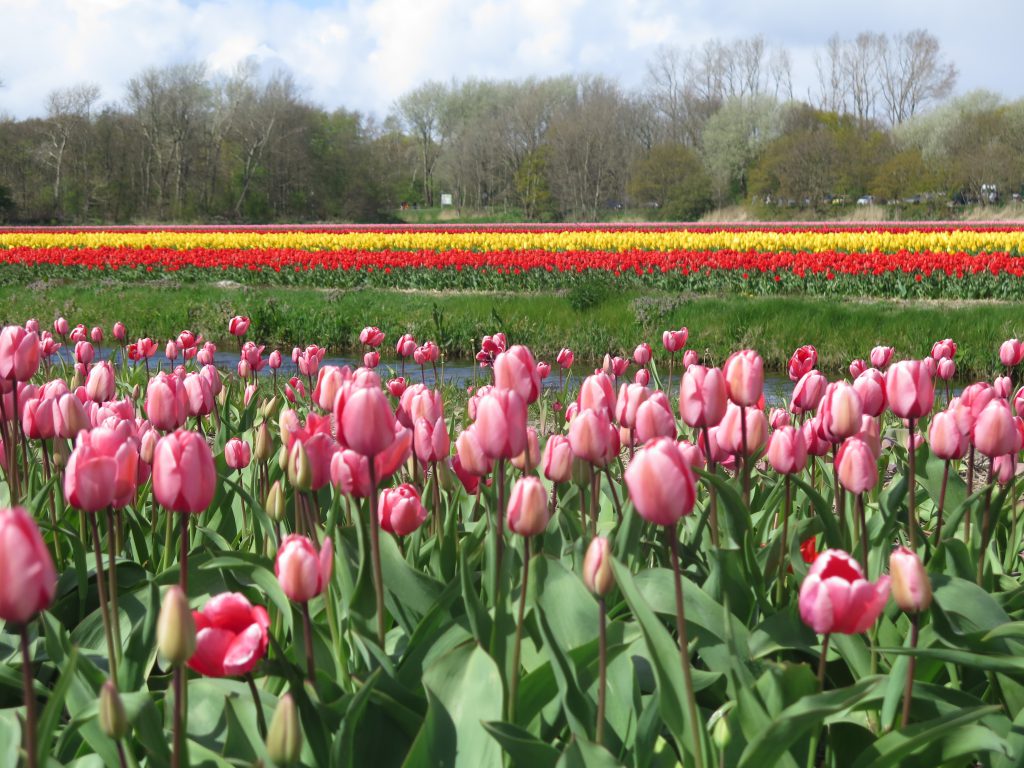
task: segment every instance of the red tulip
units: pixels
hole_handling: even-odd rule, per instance
[[[202,675],[211,677],[240,676],[248,674],[265,655],[268,644],[269,615],[263,606],[253,606],[241,593],[223,593],[209,598],[202,611],[192,611],[196,629],[196,648],[188,663],[189,668]]]
[[[185,513],[198,513],[204,511],[212,501],[216,487],[217,476],[212,453],[206,441],[195,432],[178,431],[161,437],[155,449],[153,463],[153,492],[157,502],[167,509]]]
[[[800,590],[799,603],[801,618],[817,634],[857,634],[867,631],[876,620],[885,606],[889,593],[889,576],[882,576],[874,583],[868,582],[860,565],[848,554],[839,550],[829,549],[819,555],[811,566]]]
[[[378,515],[381,528],[386,531],[391,532],[399,536],[406,536],[417,530],[426,519],[427,513],[422,504],[418,491],[410,484],[402,484],[396,487],[383,490],[380,496],[378,504]]]
[[[275,574],[285,595],[294,602],[304,603],[319,595],[326,589],[332,573],[334,554],[332,541],[330,537],[325,538],[318,554],[309,538],[295,534],[289,534],[282,542],[275,561]]]
[[[33,518],[21,507],[0,509],[0,552],[4,553],[0,559],[0,619],[14,625],[23,625],[29,622],[36,614],[50,606],[55,596],[57,580],[54,564]]]
[[[638,513],[646,520],[657,525],[671,526],[676,524],[681,517],[692,512],[695,499],[695,487],[693,475],[674,441],[668,438],[658,438],[648,443],[636,453],[625,472],[625,479],[629,494]]]

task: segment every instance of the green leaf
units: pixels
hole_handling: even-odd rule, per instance
[[[905,759],[934,744],[938,739],[951,737],[955,738],[956,732],[959,727],[976,721],[987,715],[998,712],[1000,708],[996,706],[974,708],[954,713],[923,723],[917,723],[900,730],[892,731],[871,744],[865,744],[862,752],[854,764],[854,768],[883,768],[902,765]]]
[[[577,679],[576,672],[552,631],[544,613],[540,612],[536,615],[544,641],[543,648],[549,659],[561,698],[562,709],[576,738],[589,738],[596,716],[596,710],[591,700],[584,695]]]
[[[458,746],[455,765],[473,768],[500,767],[502,751],[483,726],[482,722],[500,719],[502,712],[504,689],[499,671],[493,660],[476,644],[468,644],[459,647],[441,657],[428,667],[423,676],[424,686],[432,691],[448,713],[455,727]]]
[[[559,760],[559,754],[556,749],[519,726],[500,721],[483,723],[486,729],[499,743],[511,759],[512,764],[518,766],[531,766],[537,768],[553,768]]]
[[[77,649],[72,649],[71,653],[65,664],[61,665],[61,671],[50,697],[39,718],[37,729],[37,744],[41,746],[40,754],[47,752],[47,745],[52,745],[54,741],[53,735],[65,709],[65,699],[75,675],[79,657]]]
[[[557,764],[557,768],[621,768],[622,764],[618,761],[604,748],[586,739],[577,739],[570,745],[562,755]]]
[[[455,726],[444,706],[428,687],[425,692],[428,704],[427,713],[422,726],[407,755],[403,765],[412,768],[416,766],[437,766],[441,768],[452,768],[456,765],[457,742]]]

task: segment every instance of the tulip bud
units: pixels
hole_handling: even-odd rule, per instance
[[[588,589],[596,595],[602,597],[606,596],[614,584],[614,578],[610,563],[611,556],[610,545],[607,538],[598,536],[591,541],[585,556],[583,566],[583,580]]]
[[[99,721],[102,732],[108,737],[116,741],[122,739],[128,734],[129,725],[124,705],[115,685],[110,679],[101,686],[99,704]]]
[[[269,490],[267,498],[265,502],[265,510],[268,516],[273,520],[279,522],[284,519],[286,512],[286,506],[284,493],[281,487],[280,481],[275,481]]]
[[[157,625],[157,644],[160,655],[171,666],[183,665],[194,653],[196,646],[196,629],[193,617],[184,592],[179,586],[175,585],[168,590],[164,597]]]
[[[254,443],[254,457],[258,462],[263,463],[269,461],[273,454],[273,440],[266,422],[263,422],[258,429]]]
[[[312,470],[304,444],[297,439],[289,452],[287,470],[289,483],[296,489],[302,491],[309,491],[312,487]]]
[[[534,476],[525,476],[516,481],[511,493],[507,510],[507,523],[510,530],[524,536],[533,536],[544,532],[550,520],[546,491],[538,478]]]
[[[895,549],[890,556],[890,582],[893,598],[902,610],[909,613],[917,613],[927,609],[931,605],[932,595],[930,580],[918,555],[907,547],[902,546]]]
[[[290,766],[298,763],[301,755],[302,743],[302,732],[296,706],[291,694],[285,694],[280,700],[273,716],[267,735],[266,743],[268,755],[275,765],[282,766]]]

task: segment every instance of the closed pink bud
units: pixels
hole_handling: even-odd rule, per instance
[[[583,564],[583,580],[586,587],[594,594],[601,597],[606,596],[614,585],[614,577],[611,568],[611,549],[608,539],[602,536],[598,536],[593,539],[588,547]]]
[[[562,348],[559,352],[556,358],[556,362],[564,369],[568,369],[571,368],[574,362],[574,354],[571,349],[566,348]]]
[[[182,381],[176,376],[169,376],[163,373],[159,373],[149,381],[144,407],[148,418],[155,428],[165,431],[173,430],[184,424],[188,414],[188,398]]]
[[[40,328],[39,323],[37,319],[32,318],[26,321],[24,325],[25,330],[30,333],[35,333],[39,334]]]
[[[415,421],[413,432],[414,440],[414,451],[418,459],[426,464],[443,459],[449,455],[450,447],[450,441],[446,424],[443,418],[432,421],[425,418],[420,418]]]
[[[334,408],[338,393],[350,378],[349,369],[331,365],[327,365],[318,370],[317,380],[312,393],[312,399],[323,411],[329,411]]]
[[[929,577],[917,553],[901,545],[892,551],[889,562],[892,594],[895,601],[903,611],[910,613],[918,613],[928,608],[932,600],[932,591]]]
[[[335,413],[339,429],[339,442],[362,455],[372,457],[384,451],[395,439],[395,417],[385,394],[378,388],[361,388],[350,393],[343,403],[339,400],[340,409],[336,406]]]
[[[920,361],[912,360],[904,360],[893,365],[885,374],[886,388],[886,396],[890,410],[899,418],[917,419],[931,411],[934,400],[934,386],[931,376]]]
[[[869,357],[873,367],[881,369],[886,367],[889,363],[894,353],[894,348],[883,346],[877,346],[872,349]]]
[[[734,458],[719,442],[719,427],[715,426],[708,429],[706,433],[707,441],[705,441],[705,434],[703,431],[700,435],[698,444],[709,459],[717,464],[725,464],[734,463]]]
[[[992,458],[992,475],[996,481],[1002,486],[1008,486],[1015,475],[1016,471],[1016,454],[1009,454]]]
[[[972,440],[977,450],[990,458],[1016,452],[1020,449],[1020,437],[1007,401],[999,398],[990,401],[980,413],[971,430]]]
[[[613,419],[615,414],[616,400],[613,381],[608,375],[602,372],[586,377],[582,383],[577,401],[581,410],[588,409],[603,411],[607,414],[609,420]]]
[[[484,454],[491,459],[511,459],[521,454],[526,447],[526,403],[515,390],[494,389],[478,401],[476,420],[476,434]]]
[[[66,393],[57,400],[57,412],[55,416],[55,427],[57,435],[65,439],[75,439],[81,431],[89,429],[90,425],[89,418],[81,401],[72,394]]]
[[[951,358],[946,357],[939,359],[936,369],[936,374],[942,381],[949,381],[955,376],[956,370],[955,362]]]
[[[64,473],[64,492],[69,504],[84,511],[93,512],[112,506],[121,507],[130,503],[135,495],[139,454],[137,441],[132,435],[127,422],[123,422],[115,428],[99,427],[79,434]]]
[[[115,376],[113,368],[109,361],[103,361],[90,369],[86,382],[86,393],[90,400],[97,403],[102,403],[113,399],[115,392]]]
[[[754,408],[742,408],[733,403],[729,403],[726,413],[719,425],[718,440],[721,447],[729,453],[739,455],[751,456],[766,445],[768,436],[768,423],[764,412]],[[746,421],[746,453],[744,454],[742,423]]]
[[[692,365],[686,369],[680,385],[679,402],[680,417],[689,427],[700,428],[711,427],[719,424],[725,414],[727,402],[727,390],[725,378],[721,369]]]
[[[641,517],[655,525],[672,526],[676,524],[682,516],[692,513],[695,500],[695,486],[692,473],[674,441],[668,438],[658,438],[648,443],[636,453],[625,471],[625,479],[631,500]]]
[[[612,374],[617,378],[622,376],[626,371],[629,364],[628,360],[619,356],[614,356],[611,361],[611,366]]]
[[[456,441],[456,452],[460,460],[461,467],[468,473],[478,477],[488,476],[492,469],[492,460],[484,452],[479,439],[476,425],[472,425],[460,433]]]
[[[863,493],[874,488],[878,481],[877,464],[877,459],[869,444],[857,437],[851,437],[844,442],[838,452],[835,459],[839,481],[843,488],[855,494]]]
[[[873,583],[867,581],[860,565],[848,554],[839,550],[829,549],[819,554],[811,566],[800,590],[799,607],[802,620],[817,634],[857,634],[867,631],[874,623],[884,608],[889,596],[889,577],[883,576]]]
[[[769,441],[767,452],[767,457],[774,470],[781,474],[794,474],[803,470],[807,462],[807,447],[801,431],[788,425],[777,429],[773,432]]]
[[[791,424],[791,418],[788,411],[778,408],[773,408],[769,411],[768,418],[769,424],[773,430],[776,430]]]
[[[555,434],[548,438],[544,448],[542,459],[542,467],[545,477],[554,483],[564,483],[570,480],[572,473],[572,466],[573,454],[568,437],[560,434]]]
[[[405,536],[411,534],[425,521],[427,514],[421,502],[420,496],[415,487],[409,484],[402,484],[396,487],[385,489],[380,496],[378,504],[378,517],[382,529],[400,536]]]
[[[652,355],[652,351],[650,346],[647,342],[643,342],[635,348],[633,355],[633,361],[639,366],[645,366],[650,362]]]
[[[380,360],[379,352],[374,350],[365,353],[363,357],[363,366],[371,369],[376,368]]]
[[[181,383],[184,388],[188,404],[188,414],[192,417],[200,417],[208,415],[213,411],[215,403],[214,396],[207,379],[197,373],[189,373]]]
[[[536,401],[540,393],[540,379],[533,355],[527,347],[520,345],[514,345],[506,351],[501,353],[495,358],[493,366],[495,387],[499,389],[508,389],[516,392],[527,405]]]
[[[941,361],[944,358],[951,359],[955,357],[957,350],[957,344],[951,339],[945,339],[934,343],[931,352],[931,357],[937,361]]]
[[[36,397],[26,400],[21,406],[21,417],[22,431],[27,438],[32,439],[48,440],[56,436],[55,413],[57,409],[57,401],[51,398],[43,397]]]
[[[725,378],[729,399],[734,403],[741,406],[752,406],[757,404],[763,393],[763,361],[761,357],[756,351],[748,349],[735,352],[727,359],[723,371]]]
[[[549,376],[551,371],[551,367],[549,363],[542,361],[538,361],[536,366],[538,375],[541,380],[545,379]]]
[[[849,366],[849,370],[851,377],[855,379],[869,367],[863,359],[854,359]]]
[[[36,524],[32,517],[21,507],[0,509],[0,551],[3,555],[0,559],[0,618],[11,625],[25,625],[37,614],[51,605],[56,592],[57,580],[54,564]]]
[[[178,355],[178,348],[174,340],[169,340],[165,347],[165,356],[168,360],[172,361],[176,359]],[[77,344],[76,346],[76,356],[77,354]]]
[[[33,332],[29,332],[20,326],[5,326],[0,333],[0,379],[22,382],[29,381],[38,369],[40,356],[40,344],[38,335]]]
[[[113,335],[116,340],[123,342],[126,340],[126,328],[123,322],[118,321],[113,324]]]
[[[69,331],[69,322],[63,317],[59,317],[54,323],[54,332],[61,336],[66,336]]]
[[[635,428],[637,411],[641,404],[651,395],[651,391],[645,387],[638,384],[621,384],[615,408],[615,419],[620,425],[630,428]]]
[[[820,422],[815,418],[804,422],[801,427],[801,432],[804,438],[807,449],[809,455],[818,456],[823,456],[827,455],[832,446],[828,441],[821,437],[819,428]]]
[[[1007,399],[1012,391],[1012,380],[1007,376],[1000,376],[995,379],[993,386],[995,393],[997,397]]]
[[[685,463],[692,468],[703,468],[706,464],[706,460],[703,451],[699,445],[683,440],[677,444],[678,449]]]
[[[587,408],[580,411],[570,424],[568,436],[573,453],[576,457],[598,466],[604,466],[607,452],[610,428],[610,422],[605,412]]]
[[[407,388],[407,383],[405,377],[396,377],[396,378],[389,380],[386,385],[389,392],[393,397],[400,398]]]
[[[671,353],[677,352],[684,348],[688,339],[688,329],[685,326],[677,331],[668,330],[664,331],[662,339],[664,348]]]
[[[937,370],[937,361],[930,357],[927,357],[923,359],[922,358],[921,362],[923,366],[927,371],[929,375],[934,378],[936,374]]]
[[[401,357],[407,357],[411,356],[417,347],[417,343],[414,337],[410,334],[403,334],[396,343],[396,353]]]
[[[184,513],[198,513],[206,510],[212,501],[216,487],[217,475],[212,453],[206,441],[197,432],[177,431],[161,438],[156,447],[153,460],[153,492],[158,503],[168,509]]]
[[[275,559],[275,574],[285,595],[294,602],[305,603],[323,592],[329,582],[333,568],[333,545],[330,537],[325,537],[319,554],[310,539],[296,534],[289,534],[283,541]]]
[[[877,369],[871,368],[863,371],[854,381],[853,388],[861,398],[862,412],[867,415],[874,417],[880,416],[887,406],[885,382],[885,376]]]
[[[1018,340],[1014,338],[1004,341],[1000,347],[999,354],[1000,360],[1005,367],[1013,367],[1019,364],[1024,356],[1024,345]]]
[[[527,476],[518,479],[512,489],[507,508],[507,524],[509,529],[515,533],[525,536],[534,536],[544,532],[550,520],[546,491],[537,476]]]
[[[650,381],[650,375],[648,369],[642,368],[637,370],[634,376],[634,383],[647,387]]]
[[[248,466],[251,460],[251,448],[247,442],[235,437],[227,441],[224,450],[225,461],[228,467],[237,470],[243,469]]]
[[[855,434],[860,428],[862,412],[861,398],[853,386],[843,380],[829,384],[819,406],[818,412],[823,436],[833,442],[838,442]]]
[[[282,364],[282,356],[279,350],[273,350],[268,357],[268,365],[272,370],[276,370],[280,368]]]
[[[527,473],[532,472],[540,463],[541,457],[538,439],[536,431],[533,427],[527,427],[527,434],[526,447],[522,453],[512,459],[511,462],[517,469]]]
[[[811,370],[803,375],[795,385],[791,401],[790,410],[796,414],[811,412],[818,408],[828,385],[826,377],[817,370]]]
[[[635,428],[636,439],[643,444],[656,437],[669,437],[674,439],[677,433],[676,424],[668,399],[664,392],[659,391],[654,393],[645,401],[641,404],[636,413]]]
[[[966,454],[969,444],[967,434],[962,432],[955,416],[951,411],[941,411],[933,416],[929,429],[929,443],[932,454],[941,459],[948,460],[960,459]]]
[[[691,349],[684,352],[683,359],[683,366],[684,370],[693,365],[697,365],[700,361],[698,353],[694,350]]]

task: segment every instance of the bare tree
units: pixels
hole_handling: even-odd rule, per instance
[[[52,202],[53,214],[57,219],[62,217],[62,196],[66,159],[70,145],[76,136],[81,136],[87,130],[92,108],[99,98],[100,92],[99,86],[88,82],[65,88],[52,91],[47,96],[47,118],[46,143],[43,153],[45,162],[53,171],[52,190]]]
[[[890,124],[897,125],[914,116],[924,105],[946,98],[952,91],[958,76],[956,66],[942,58],[938,40],[922,28],[896,37],[892,44],[883,50],[880,62],[880,88]]]
[[[396,114],[410,133],[415,137],[420,149],[420,170],[424,201],[427,206],[433,206],[434,201],[432,180],[435,166],[446,138],[447,127],[447,117],[445,113],[448,96],[446,87],[438,81],[428,81],[399,99],[395,107]]]

